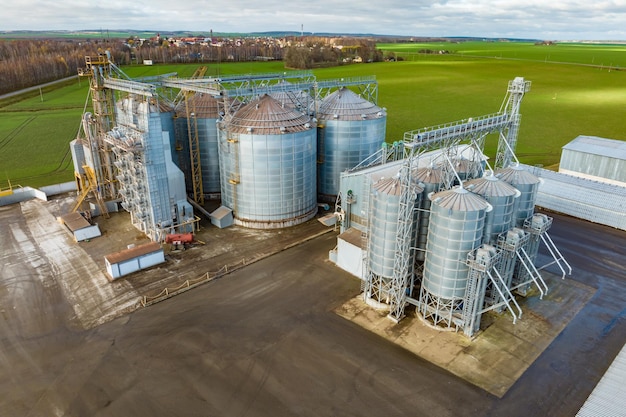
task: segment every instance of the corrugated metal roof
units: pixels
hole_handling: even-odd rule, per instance
[[[114,264],[145,255],[162,250],[160,244],[156,242],[151,242],[144,244],[120,251],[112,254],[106,255],[105,258],[110,264]]]
[[[464,187],[468,190],[481,196],[502,197],[512,196],[518,194],[519,192],[516,188],[493,175],[487,175],[487,176],[470,180],[464,183]]]
[[[314,123],[309,116],[281,104],[280,102],[268,95],[263,96],[245,105],[240,109],[236,113],[229,122],[227,129],[233,133],[250,134],[276,134],[291,133],[309,130],[316,127]]]
[[[197,93],[188,99],[188,104],[190,107],[189,111],[194,113],[197,118],[204,118],[206,119],[219,118],[219,112],[218,99],[208,94]],[[176,117],[186,117],[186,106],[185,101],[181,101],[176,108]]]
[[[280,91],[272,92],[270,95],[282,104],[286,106],[295,107],[296,104],[299,103],[305,104],[312,100],[310,94],[306,91],[303,90],[285,89],[285,91]],[[292,85],[292,83],[283,80],[282,82],[276,85],[283,85],[288,86]]]
[[[626,344],[613,361],[611,365],[576,415],[576,417],[622,417],[626,415]]]
[[[459,187],[439,192],[434,194],[431,199],[433,203],[445,209],[449,209],[454,211],[467,212],[471,212],[485,210],[490,206],[486,200],[479,196],[470,192],[464,188],[460,187]]]
[[[382,178],[373,185],[373,189],[381,193],[389,195],[400,196],[402,191],[402,188],[400,179],[396,177],[390,178]]]
[[[232,213],[232,211],[229,207],[221,206],[209,214],[211,215],[210,216],[216,219],[220,220]]]
[[[609,157],[617,159],[626,160],[626,141],[603,138],[592,136],[587,136],[581,135],[562,147],[563,150],[573,151]]]
[[[351,244],[360,248],[363,248],[363,243],[362,232],[355,228],[351,227],[336,237],[345,241]]]
[[[536,184],[539,183],[539,179],[534,175],[529,172],[520,165],[515,165],[506,168],[497,170],[495,176],[508,183],[514,185]]]
[[[81,229],[92,226],[80,213],[76,212],[71,212],[60,217],[60,218],[70,231],[74,232]]]
[[[594,222],[611,226],[619,229],[626,230],[626,187],[608,184],[539,168],[526,166],[526,168],[537,174],[543,180],[538,190],[536,205],[555,211]]]
[[[433,167],[424,167],[417,169],[417,173],[414,173],[414,178],[418,181],[427,184],[441,184],[443,181],[443,171],[441,168]]]
[[[366,100],[347,88],[343,87],[335,91],[323,99],[319,107],[317,115],[321,119],[356,120],[374,119],[386,116],[386,112],[381,108],[374,104]]]
[[[471,169],[478,163],[465,158],[460,157],[458,158],[453,158],[451,161],[455,171],[458,173],[465,173],[471,170]],[[439,165],[448,165],[448,161],[444,161],[439,163]]]

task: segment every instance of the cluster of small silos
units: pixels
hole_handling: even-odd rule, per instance
[[[519,226],[523,226],[524,221],[533,216],[538,180],[531,174],[516,167],[511,167],[495,174],[489,173],[483,177],[465,181],[461,187],[436,193],[431,196],[431,209],[422,282],[421,300],[425,304],[419,308],[432,308],[432,305],[453,306],[465,301],[469,268],[466,261],[469,253],[480,248],[485,248],[494,251],[501,236],[507,237],[508,233],[518,236],[525,233]],[[510,271],[502,271],[504,276],[511,273],[511,266],[501,265]],[[485,297],[484,288],[482,293],[477,291],[474,297]],[[512,285],[509,277],[507,285]],[[481,305],[483,300],[477,300]],[[469,300],[472,304],[476,300]]]
[[[456,305],[461,305],[466,295],[469,268],[466,261],[470,252],[483,248],[490,253],[495,251],[501,239],[520,239],[526,235],[524,227],[531,223],[541,228],[540,219],[535,220],[534,207],[539,179],[520,167],[514,166],[476,178],[464,174],[462,184],[449,189],[441,189],[450,182],[443,177],[449,174],[438,165],[416,169],[412,174],[412,180],[420,185],[416,189],[422,197],[416,205],[419,215],[414,217],[411,234],[414,238],[410,251],[415,252],[415,260],[420,272],[420,307],[426,315],[439,308],[452,308]],[[401,191],[401,187],[397,178],[376,181],[372,186],[369,233],[368,268],[374,279],[383,284],[394,275],[394,258],[397,254],[398,207]],[[522,272],[515,272],[516,260],[512,259],[508,264],[503,264],[503,272],[507,285],[511,285],[511,276]],[[370,291],[379,293],[376,301],[384,303],[384,289]],[[527,247],[533,257],[537,253],[537,248]],[[476,297],[484,297],[484,290]]]

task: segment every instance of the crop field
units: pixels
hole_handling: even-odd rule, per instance
[[[626,45],[563,44],[550,46],[501,42],[467,42],[459,44],[381,44],[380,49],[397,52],[405,61],[350,65],[314,70],[318,79],[357,77],[375,75],[378,82],[378,104],[388,109],[387,142],[402,140],[403,132],[497,112],[505,97],[508,81],[520,76],[532,82],[531,90],[525,97],[521,106],[522,121],[516,153],[522,162],[556,168],[560,157],[560,148],[580,134],[626,140],[626,70]],[[76,137],[84,107],[89,105],[87,79],[77,80],[62,87],[33,93],[24,99],[0,101],[0,188],[5,188],[7,178],[14,184],[38,186],[73,180],[73,170],[68,143]],[[208,76],[285,71],[282,62],[208,64]],[[179,65],[134,66],[122,68],[132,78],[176,72],[182,77],[190,76],[199,64]],[[497,138],[488,138],[486,153],[493,157]],[[418,54],[419,49],[448,50],[451,54]]]

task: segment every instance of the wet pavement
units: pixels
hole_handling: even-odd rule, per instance
[[[68,236],[46,232],[51,225],[48,215],[38,216],[38,206],[0,207],[0,393],[0,416],[367,416],[431,415],[436,416],[574,416],[626,341],[626,271],[623,260],[626,233],[555,214],[551,237],[575,270],[570,279],[596,290],[591,297],[501,399],[344,318],[333,311],[359,293],[359,281],[328,261],[328,251],[336,245],[336,232],[325,233],[303,244],[279,234],[235,232],[229,241],[229,229],[206,228],[206,245],[172,255],[167,265],[116,283],[102,284],[100,257],[87,254],[108,250],[97,238],[82,247],[78,257],[55,249]],[[260,260],[219,279],[147,308],[136,307],[137,296],[144,291],[157,291],[163,281],[199,274],[248,255]],[[81,290],[89,301],[103,310],[97,313],[81,304]],[[86,256],[96,265],[96,278],[81,275],[92,266]],[[130,228],[117,251],[136,237]],[[126,286],[137,293],[126,299],[119,298]],[[104,305],[109,290],[116,302]],[[108,235],[113,239],[113,227],[102,224]],[[122,314],[127,302],[136,311]],[[96,317],[101,313],[110,315],[100,324]],[[192,260],[192,267],[183,267],[186,255]],[[213,250],[215,257],[194,255]],[[318,233],[312,224],[309,235]],[[74,268],[63,265],[67,259]]]

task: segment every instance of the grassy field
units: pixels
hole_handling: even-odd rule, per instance
[[[387,142],[400,141],[406,131],[496,112],[500,109],[509,80],[519,75],[532,82],[531,90],[521,103],[522,123],[516,152],[523,163],[555,167],[560,157],[560,148],[580,134],[626,140],[626,72],[588,64],[595,59],[608,60],[614,67],[623,60],[625,45],[575,45],[537,46],[529,44],[468,42],[463,44],[380,44],[381,49],[393,50],[406,56],[406,61],[354,65],[315,70],[318,79],[323,79],[375,75],[379,85],[378,104],[388,109]],[[23,100],[0,102],[0,188],[4,188],[8,177],[15,184],[38,186],[72,180],[73,172],[68,143],[75,138],[87,97],[87,82],[83,79],[58,89],[43,92],[43,103],[38,92]],[[285,71],[281,62],[263,63],[232,63],[209,65],[208,75]],[[190,76],[198,65],[165,65],[161,66],[135,66],[122,68],[131,78],[176,72],[182,77]],[[565,51],[560,64],[546,60],[533,48],[546,48],[539,51]],[[454,46],[456,55],[416,54],[419,49],[446,49],[451,51]],[[487,143],[487,153],[493,156],[496,138],[490,138]]]

